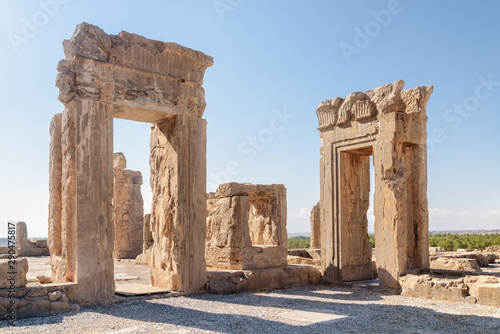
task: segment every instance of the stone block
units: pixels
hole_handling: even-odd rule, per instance
[[[29,269],[28,260],[24,258],[17,258],[13,260],[5,259],[0,259],[0,289],[9,289],[12,287],[18,288],[21,287],[25,287],[27,282],[26,275]]]
[[[463,258],[440,258],[433,260],[430,264],[430,268],[433,269],[451,270],[466,271],[481,271],[481,270],[475,259]]]

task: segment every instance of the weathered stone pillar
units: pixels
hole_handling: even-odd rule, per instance
[[[367,211],[369,207],[370,179],[370,159],[369,155],[356,154],[352,153],[340,153],[340,206],[339,210],[340,218],[343,222],[340,228],[340,236],[341,240],[348,240],[348,246],[340,248],[340,258],[342,270],[342,280],[346,281],[372,278],[372,261],[371,263],[372,252],[368,234],[368,228]]]
[[[427,118],[425,114],[425,108],[427,100],[432,92],[432,88],[419,87],[402,92],[402,98],[406,105],[406,114],[411,116],[411,120],[404,120],[397,112],[387,113],[381,116],[385,128],[383,135],[374,147],[375,183],[376,190],[374,209],[375,216],[376,258],[379,280],[381,285],[395,288],[399,286],[397,278],[405,273],[409,268],[429,268],[427,190],[427,169],[426,128]]]
[[[62,282],[66,281],[65,275],[62,271],[62,207],[62,186],[63,182],[62,177],[62,114],[55,114],[51,121],[50,132],[49,169],[49,200],[48,237],[48,245],[51,258],[52,282]]]
[[[76,98],[76,110],[77,118],[76,135],[78,144],[76,165],[77,175],[76,191],[77,201],[77,256],[78,260],[77,265],[78,298],[79,302],[93,302],[114,299],[114,272],[113,255],[114,230],[112,201],[113,195],[113,118],[112,107],[105,96],[104,101]]]
[[[142,252],[144,253],[150,248],[151,248],[154,242],[150,221],[151,214],[147,214],[144,216],[143,235],[143,245]]]
[[[321,212],[319,201],[312,209],[310,215],[309,220],[310,218],[311,232],[311,248],[316,249],[320,249],[321,247],[321,216],[320,218]]]
[[[65,279],[78,282],[78,303],[91,303],[114,299],[114,269],[112,256],[114,237],[113,210],[112,204],[113,192],[113,117],[112,94],[108,77],[109,68],[96,66],[81,58],[76,57],[60,61],[58,66],[59,72],[57,85],[60,89],[59,99],[64,103],[62,134],[63,158],[63,176],[62,195],[63,199],[62,220],[62,235],[69,237],[64,241],[62,258],[65,263]],[[77,49],[74,38],[66,42],[65,47],[68,56]],[[80,81],[74,81],[78,73],[85,73]]]
[[[114,154],[114,197],[113,201],[114,209],[114,224],[115,228],[114,255],[114,259],[134,259],[142,252],[143,244],[143,235],[144,215],[143,200],[141,192],[142,178],[141,172],[137,171],[126,170],[126,159],[122,152]]]
[[[255,268],[255,251],[253,250],[249,232],[249,196],[247,195],[220,198],[216,199],[214,204],[209,211],[207,218],[206,256],[207,266],[214,269],[225,270],[251,269]]]
[[[28,246],[28,236],[27,227],[25,222],[20,221],[16,223],[16,248],[20,249],[25,248]]]
[[[153,285],[178,291],[197,291],[206,281],[205,243],[206,223],[206,120],[185,114],[175,116],[161,123],[155,125],[151,134],[151,154],[150,158],[151,176],[151,185],[153,193],[151,220],[154,242],[152,250],[151,277]]]

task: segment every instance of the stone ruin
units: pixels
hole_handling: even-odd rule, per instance
[[[202,53],[176,44],[150,40],[138,35],[122,32],[117,35],[109,35],[95,26],[83,22],[77,28],[71,39],[64,42],[65,59],[59,61],[57,83],[59,98],[65,107],[62,113],[55,115],[51,122],[50,163],[49,234],[51,256],[52,278],[54,282],[76,282],[78,286],[76,297],[78,303],[95,303],[113,299],[115,290],[113,261],[114,237],[113,206],[113,117],[154,124],[151,135],[151,183],[153,194],[151,221],[154,242],[151,253],[151,273],[153,285],[178,291],[197,291],[206,281],[206,267],[204,257],[204,246],[206,223],[206,121],[202,118],[205,106],[203,79],[206,68],[213,64],[213,58]]]
[[[16,223],[15,227],[16,229],[16,246],[14,250],[14,254],[12,254],[12,250],[7,246],[0,246],[0,255],[8,256],[9,254],[14,255],[17,257],[30,256],[49,256],[49,250],[47,240],[41,239],[29,239],[28,236],[27,226],[25,222],[21,221]]]
[[[310,221],[311,235],[310,234],[311,240],[311,244],[310,248],[317,249],[321,249],[321,210],[318,202],[312,209],[309,217]]]
[[[141,190],[141,186],[143,181],[141,172],[128,170],[126,169],[126,159],[122,152],[114,154],[113,164],[114,170],[114,194],[113,198],[114,216],[114,229],[115,233],[114,244],[114,259],[135,259],[143,250],[144,205]]]
[[[136,262],[149,264],[152,285],[174,291],[193,292],[203,289],[209,292],[220,293],[291,287],[314,283],[358,280],[372,277],[371,247],[368,240],[366,212],[369,204],[369,163],[372,155],[375,172],[375,228],[377,239],[376,256],[380,285],[392,288],[401,287],[405,296],[418,295],[479,302],[481,295],[499,294],[500,278],[478,277],[438,281],[424,275],[417,276],[412,273],[429,269],[426,150],[426,103],[432,92],[432,85],[402,91],[404,81],[399,81],[370,90],[322,102],[317,109],[321,142],[320,176],[321,186],[320,201],[311,212],[312,250],[290,254],[287,250],[285,185],[221,184],[215,193],[206,195],[206,121],[202,118],[205,107],[203,77],[206,69],[214,63],[212,57],[174,43],[159,42],[125,32],[110,36],[95,26],[83,22],[64,44],[65,59],[59,61],[57,83],[60,101],[66,106],[62,113],[54,116],[50,125],[49,244],[53,284],[32,288],[26,286],[27,259],[20,259],[16,292],[20,314],[47,314],[78,309],[76,304],[98,303],[113,300],[115,291],[113,258],[136,258]],[[122,153],[113,154],[113,118],[151,123],[150,157],[152,200],[151,214],[143,215],[143,202],[140,190],[142,174],[126,169],[126,160]],[[480,257],[455,259],[453,254],[433,260],[435,266],[470,265],[465,269],[475,269]],[[19,255],[26,254],[28,246],[26,226],[18,223]],[[9,306],[8,291],[4,285],[0,291],[0,310]],[[484,297],[482,303],[496,303],[499,299]]]
[[[286,191],[284,185],[259,185],[235,183],[226,183],[219,186],[216,192],[208,195],[207,204],[207,219],[206,250],[205,257],[209,270],[220,270],[255,269],[281,267],[287,267],[287,237],[286,222],[287,218]]]
[[[399,288],[398,278],[412,268],[423,269],[429,267],[429,250],[427,196],[426,104],[433,90],[432,86],[424,86],[402,91],[405,82],[398,81],[369,91],[351,93],[345,98],[336,98],[322,102],[317,109],[321,141],[320,178],[321,189],[320,200],[322,230],[321,235],[322,273],[326,282],[360,280],[372,277],[371,248],[367,231],[367,211],[369,206],[370,178],[370,156],[373,156],[375,179],[374,211],[375,215],[375,234],[377,239],[376,256],[380,286]]]

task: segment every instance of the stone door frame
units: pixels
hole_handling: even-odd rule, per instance
[[[162,199],[175,201],[172,210],[176,211],[171,230],[158,230],[157,233],[173,235],[169,249],[157,249],[151,270],[156,269],[156,280],[160,274],[173,281],[172,290],[183,291],[196,291],[206,282],[206,270],[204,263],[204,239],[205,228],[206,156],[206,121],[201,118],[205,108],[204,91],[202,87],[205,69],[213,64],[212,57],[176,44],[149,40],[141,36],[124,32],[117,35],[108,35],[98,27],[83,22],[77,28],[71,39],[64,42],[65,59],[59,61],[56,85],[59,89],[59,99],[65,106],[63,113],[55,115],[51,123],[50,164],[49,241],[53,282],[73,281],[78,284],[78,303],[95,303],[114,299],[115,290],[113,257],[114,227],[112,202],[113,188],[113,117],[154,124],[152,135],[163,144],[173,148],[167,156],[149,159],[162,167],[155,173],[161,177],[168,171],[173,171],[172,184],[167,193],[153,191],[153,197],[160,204]],[[152,212],[162,213],[157,226],[165,226],[163,207],[153,204]],[[169,257],[175,266],[166,266],[159,257]],[[165,131],[161,130],[165,123],[171,125]]]

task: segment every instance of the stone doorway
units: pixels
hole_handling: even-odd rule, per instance
[[[153,285],[177,291],[197,291],[206,281],[204,251],[206,202],[206,121],[202,118],[205,106],[203,79],[206,68],[213,64],[213,58],[202,53],[176,44],[150,40],[138,35],[122,32],[117,35],[108,35],[99,28],[83,22],[77,28],[71,39],[63,42],[66,59],[59,61],[57,83],[60,101],[65,105],[64,111],[54,117],[51,123],[50,166],[49,241],[51,256],[52,278],[54,282],[72,281],[78,284],[78,303],[93,303],[113,299],[115,294],[113,263],[114,228],[112,215],[113,177],[113,117],[152,124],[150,165],[152,174],[153,198],[151,214],[155,244],[152,254],[151,271]]]
[[[369,91],[352,93],[345,98],[336,98],[322,102],[317,109],[321,142],[320,176],[321,192],[320,196],[321,226],[322,272],[327,282],[363,279],[371,277],[370,246],[366,229],[366,214],[369,204],[369,156],[373,155],[375,175],[375,194],[374,198],[375,232],[377,237],[376,256],[380,286],[398,288],[397,278],[413,268],[428,269],[428,214],[427,205],[426,104],[432,92],[432,86],[424,86],[402,91],[405,82],[398,81]]]

